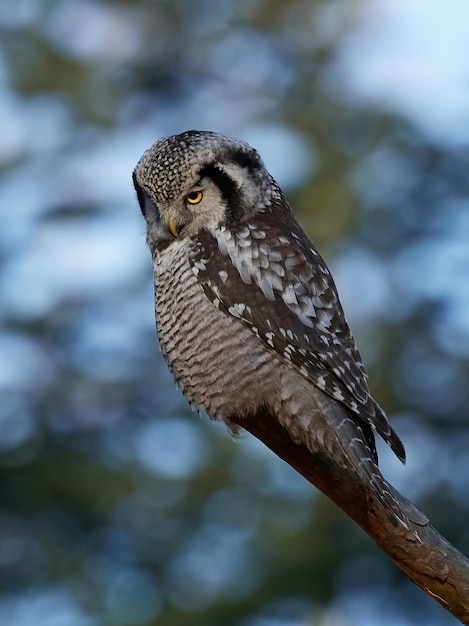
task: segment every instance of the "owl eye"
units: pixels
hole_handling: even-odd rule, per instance
[[[199,204],[203,197],[203,193],[200,191],[193,191],[186,195],[185,200],[190,204]]]

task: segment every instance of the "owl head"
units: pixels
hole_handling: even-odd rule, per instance
[[[162,138],[143,154],[134,171],[133,178],[140,206],[147,223],[149,241],[168,241],[195,236],[202,228],[214,228],[231,220],[242,221],[259,212],[267,210],[271,204],[274,196],[278,197],[281,193],[277,185],[268,172],[256,150],[243,141],[208,131],[188,131],[178,135]]]

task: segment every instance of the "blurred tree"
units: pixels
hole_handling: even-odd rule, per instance
[[[196,419],[174,388],[157,349],[152,316],[151,269],[129,174],[143,150],[161,135],[198,127],[241,136],[257,147],[287,193],[308,232],[330,263],[370,376],[374,395],[390,413],[408,448],[409,466],[401,471],[382,453],[383,472],[426,511],[436,527],[464,552],[469,550],[467,517],[468,357],[467,293],[469,189],[467,145],[437,144],[405,118],[360,103],[344,90],[334,65],[349,35],[369,7],[366,2],[274,0],[187,3],[180,0],[5,0],[0,7],[0,62],[2,137],[0,144],[0,322],[0,621],[16,626],[52,623],[62,626],[141,625],[265,626],[303,624],[454,624],[454,620],[402,576],[349,520],[285,465],[250,438],[235,446],[221,428]]]

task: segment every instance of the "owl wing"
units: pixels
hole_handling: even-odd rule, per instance
[[[384,413],[371,397],[366,380],[366,372],[345,318],[332,277],[324,261],[289,212],[279,219],[277,215],[262,214],[246,222],[223,225],[216,229],[204,231],[199,238],[191,256],[192,267],[207,297],[221,310],[238,320],[256,334],[267,347],[288,362],[303,376],[332,398],[345,406],[367,424],[380,433],[401,460],[405,459],[405,453],[401,442],[390,426]]]

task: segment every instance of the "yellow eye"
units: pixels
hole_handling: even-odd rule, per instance
[[[190,204],[199,204],[203,197],[203,193],[200,191],[193,191],[186,195],[185,200]]]

